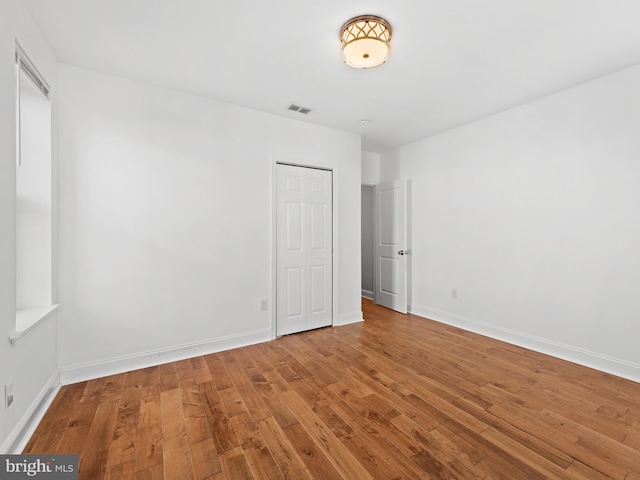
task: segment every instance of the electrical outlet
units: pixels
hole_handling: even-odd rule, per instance
[[[457,288],[452,288],[451,291],[451,296],[453,299],[457,299],[458,297],[458,292]]]
[[[268,300],[266,299],[262,299],[260,303],[260,310],[263,311],[267,311],[268,309]]]
[[[5,383],[5,408],[7,408],[12,404],[14,400],[13,389],[13,381],[14,380],[10,379]]]

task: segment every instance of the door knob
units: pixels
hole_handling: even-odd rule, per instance
[[[406,250],[399,250],[398,253],[400,255],[407,255],[409,252]]]

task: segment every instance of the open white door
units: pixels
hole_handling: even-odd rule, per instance
[[[332,266],[332,171],[278,164],[277,169],[276,200],[276,265],[276,332],[278,336],[332,325]]]
[[[402,313],[407,313],[407,241],[407,184],[406,180],[398,180],[393,182],[377,185],[375,189],[374,212],[374,240],[375,250],[374,273],[375,303]]]

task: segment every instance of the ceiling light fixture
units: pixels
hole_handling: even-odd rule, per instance
[[[390,45],[391,33],[391,28],[388,22],[383,18],[371,15],[362,15],[348,20],[341,28],[342,57],[345,63],[355,68],[370,68],[378,66],[386,62],[390,55],[391,51]]]

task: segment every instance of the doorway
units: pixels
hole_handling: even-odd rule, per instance
[[[362,212],[362,297],[373,299],[375,303],[402,313],[407,313],[409,288],[408,281],[409,263],[408,206],[408,182],[404,180],[397,180],[392,182],[380,184],[373,187],[362,185]]]
[[[370,185],[361,185],[361,253],[362,257],[361,264],[361,296],[374,301],[374,226],[373,222],[374,216],[374,186]]]
[[[276,335],[280,336],[332,325],[333,321],[333,197],[333,185],[332,172],[328,170],[279,163],[276,167]]]

